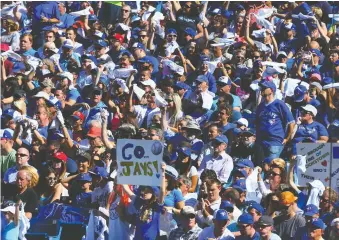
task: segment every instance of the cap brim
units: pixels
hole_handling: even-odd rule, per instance
[[[318,213],[306,212],[303,214],[306,216],[310,216],[311,217],[316,214]]]
[[[304,98],[304,96],[297,96],[299,97],[294,96],[294,101],[297,102],[302,102]]]

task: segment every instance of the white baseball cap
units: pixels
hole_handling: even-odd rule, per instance
[[[43,98],[47,100],[49,99],[49,94],[43,91],[38,92],[36,95],[32,96],[35,98]]]
[[[312,113],[314,117],[317,115],[317,109],[313,106],[309,104],[305,105],[307,106],[303,106],[300,108],[304,109],[304,110]]]
[[[0,210],[0,211],[5,212],[12,212],[10,213],[15,214],[15,206],[8,206],[5,208]]]
[[[239,118],[241,119],[238,119],[236,123],[242,125],[246,127],[248,127],[248,120],[244,118]]]

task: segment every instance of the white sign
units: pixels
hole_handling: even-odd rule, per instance
[[[146,185],[147,186],[160,186],[161,182],[161,165],[163,157],[163,144],[159,141],[145,140],[118,139],[117,144],[117,155],[118,169],[117,178],[118,184]]]
[[[306,156],[306,160],[305,164],[306,170],[305,172],[299,172],[298,177],[298,184],[301,186],[306,186],[306,183],[310,182],[314,180],[319,180],[323,183],[325,187],[330,186],[331,170],[331,143],[298,143],[297,146],[297,154],[300,155]],[[332,178],[332,186],[336,184]],[[332,171],[334,171],[335,165],[332,166]]]

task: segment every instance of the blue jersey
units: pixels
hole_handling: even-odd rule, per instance
[[[328,133],[325,127],[321,124],[319,122],[313,121],[311,124],[303,123],[299,125],[294,137],[293,142],[296,143],[301,142],[306,139],[309,139],[315,141],[320,139],[320,136],[328,136]]]
[[[281,100],[275,99],[274,101],[267,105],[264,101],[258,106],[256,114],[256,121],[257,131],[256,129],[258,143],[262,143],[266,145],[273,146],[281,146],[283,141],[285,137],[287,127],[289,123],[293,123],[294,119],[291,112],[285,103]]]

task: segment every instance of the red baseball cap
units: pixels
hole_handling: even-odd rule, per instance
[[[84,121],[84,116],[81,112],[77,111],[76,112],[75,111],[71,117],[76,118],[77,120],[81,119],[80,120]]]
[[[97,127],[93,127],[89,129],[87,136],[91,138],[101,137],[101,128]]]
[[[121,43],[123,43],[124,39],[124,36],[118,33],[114,33],[112,36],[112,38],[117,40]]]
[[[53,158],[57,159],[65,163],[67,162],[67,158],[68,158],[66,154],[63,152],[57,152],[53,154]]]

